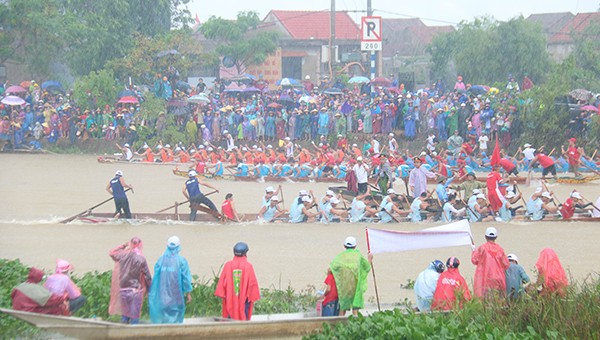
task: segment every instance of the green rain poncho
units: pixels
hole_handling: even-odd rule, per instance
[[[364,307],[364,293],[367,288],[367,276],[370,270],[370,264],[361,254],[357,249],[346,249],[345,251],[337,255],[331,263],[330,267],[335,278],[338,295],[340,310],[360,309]]]

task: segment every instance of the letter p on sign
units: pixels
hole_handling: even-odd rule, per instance
[[[378,42],[382,42],[381,27],[381,21],[382,21],[381,17],[376,17],[372,16],[370,17],[362,17],[361,24],[361,41]]]

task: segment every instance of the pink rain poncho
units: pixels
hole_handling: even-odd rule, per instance
[[[148,297],[150,318],[153,323],[183,323],[185,311],[185,305],[184,294],[192,291],[192,278],[187,260],[183,257],[179,255],[180,249],[179,245],[174,247],[168,247],[163,254],[158,260],[154,268],[154,276]]]
[[[151,285],[152,280],[147,263],[146,259],[142,252],[143,245],[139,238],[135,237],[125,245],[120,245],[110,251],[109,255],[115,262],[111,284],[111,296],[109,310],[109,315],[121,315],[128,318],[137,319],[140,317],[141,309],[144,297]]]
[[[568,285],[568,280],[565,271],[560,262],[557,255],[553,249],[549,248],[546,248],[541,251],[537,262],[536,263],[536,268],[540,277],[541,277],[543,289],[541,293],[542,295],[546,295],[554,293],[564,297],[566,294],[566,288]]]
[[[222,314],[223,318],[230,318],[236,320],[250,320],[252,315],[254,301],[255,302],[260,299],[260,291],[253,267],[247,260],[246,256],[235,256],[233,259],[225,264],[221,273],[215,292],[215,296],[222,298]]]
[[[471,260],[473,264],[477,266],[474,278],[474,295],[478,297],[485,297],[490,290],[496,290],[504,294],[506,290],[506,285],[505,272],[508,268],[510,264],[501,246],[493,242],[488,241],[473,252]]]
[[[445,272],[441,274],[437,283],[437,286],[433,295],[433,301],[431,307],[434,310],[451,310],[457,306],[462,308],[463,302],[471,299],[471,295],[466,281],[457,268],[450,267]]]

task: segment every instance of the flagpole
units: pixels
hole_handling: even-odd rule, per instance
[[[372,260],[368,262],[370,262],[374,283],[376,298],[378,309],[378,311],[381,311],[380,302],[379,298],[375,272]],[[369,255],[371,254],[370,245],[369,239],[368,228],[365,228],[368,253]]]

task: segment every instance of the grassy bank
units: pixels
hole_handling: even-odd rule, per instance
[[[399,310],[380,312],[368,318],[361,316],[352,319],[346,324],[339,324],[333,328],[326,326],[320,334],[309,337],[309,339],[596,339],[600,338],[600,280],[597,275],[583,282],[570,286],[567,296],[563,298],[556,296],[526,296],[519,301],[508,303],[504,300],[492,301],[475,300],[467,303],[463,309],[445,313],[418,314]]]

